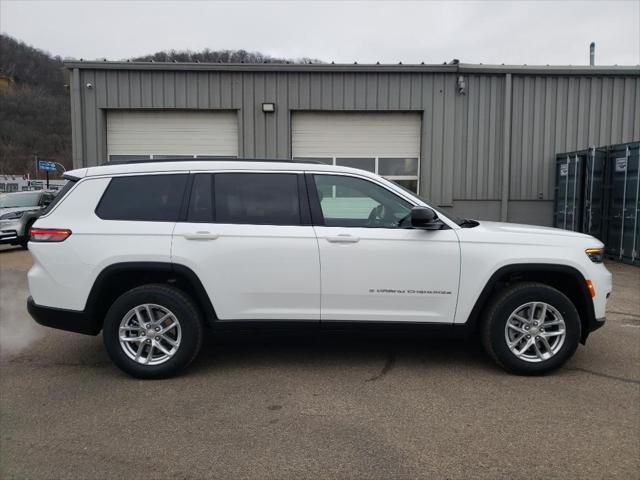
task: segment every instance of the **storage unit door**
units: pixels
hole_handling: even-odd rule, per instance
[[[155,158],[178,157],[190,158],[197,157],[238,157],[238,128],[237,113],[230,111],[215,112],[207,111],[108,111],[107,116],[107,152],[109,161],[141,160]]]
[[[622,260],[627,263],[636,264],[640,263],[638,251],[640,247],[640,143],[635,143],[623,145],[616,145],[609,148],[608,166],[610,173],[610,184],[608,210],[608,224],[605,253],[610,257]]]
[[[584,168],[588,154],[587,151],[574,152],[556,155],[556,180],[554,214],[554,227],[559,228],[576,231],[581,231],[582,225],[582,205],[584,189]]]
[[[607,150],[604,148],[591,148],[586,158],[585,171],[585,187],[583,207],[582,231],[591,235],[601,240],[604,240],[604,224],[603,220],[605,197],[605,167],[607,159]]]
[[[292,116],[292,157],[316,159],[331,164],[359,168],[373,172],[395,181],[414,191],[419,191],[420,138],[421,118],[420,113],[390,112],[374,112],[362,113],[340,112],[294,112]]]

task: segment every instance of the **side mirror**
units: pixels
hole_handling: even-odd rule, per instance
[[[426,207],[416,206],[411,209],[411,223],[412,227],[427,230],[439,230],[442,225],[434,211]]]

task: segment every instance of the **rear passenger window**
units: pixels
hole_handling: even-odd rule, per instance
[[[221,173],[219,174],[200,174],[195,176],[190,202],[188,222],[207,222],[232,224],[301,225],[301,222],[297,174],[264,173]]]
[[[161,222],[168,221],[177,222],[188,175],[184,174],[172,174],[170,175],[144,175],[138,176],[116,177],[111,180],[96,210],[96,214],[101,218],[107,220],[154,221]]]

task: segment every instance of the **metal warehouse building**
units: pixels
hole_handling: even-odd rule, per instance
[[[400,182],[436,204],[474,218],[545,224],[552,223],[555,154],[600,145],[640,140],[640,67],[567,67],[491,66],[463,64],[437,65],[231,64],[69,62],[72,110],[74,167],[97,165],[110,161],[178,156],[185,157],[309,158],[371,170]]]

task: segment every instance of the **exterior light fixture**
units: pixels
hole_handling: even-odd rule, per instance
[[[262,103],[262,111],[265,113],[274,113],[275,111],[275,104],[273,103]]]
[[[457,79],[457,90],[459,95],[466,95],[467,91],[466,85],[466,81],[462,75],[459,75]]]

